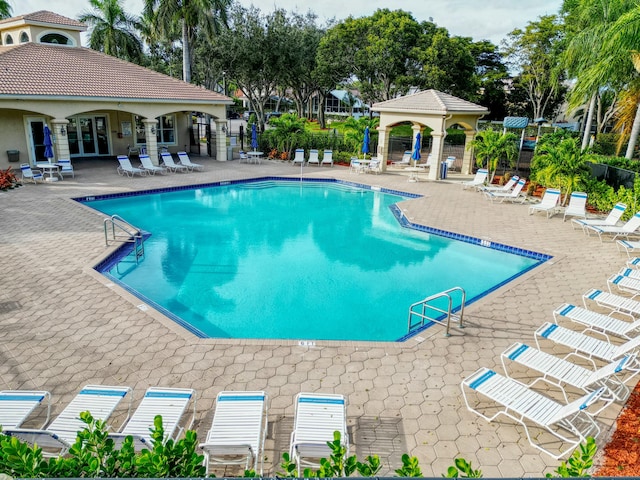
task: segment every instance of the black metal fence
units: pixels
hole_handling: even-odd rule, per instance
[[[628,189],[633,189],[636,172],[600,163],[589,163],[593,176],[598,180],[603,181],[616,190],[623,186]]]

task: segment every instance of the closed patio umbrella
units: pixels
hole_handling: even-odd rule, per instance
[[[421,158],[421,134],[417,133],[413,150],[411,157],[414,161],[414,168],[420,158]]]
[[[252,124],[252,125],[251,146],[255,152],[257,150],[259,145],[258,144],[257,131],[256,124]]]
[[[51,162],[51,160],[54,156],[52,145],[51,131],[47,125],[45,125],[44,128],[44,145],[45,147],[44,156],[49,160],[47,161]]]
[[[365,156],[369,153],[370,149],[369,145],[370,141],[370,136],[369,127],[367,126],[364,131],[364,136],[362,150],[363,156]]]

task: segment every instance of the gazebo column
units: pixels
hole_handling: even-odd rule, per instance
[[[70,150],[68,140],[68,135],[67,133],[69,121],[66,119],[51,119],[52,130],[56,140],[55,145],[55,149],[56,159],[70,159]]]
[[[431,151],[432,159],[431,165],[429,169],[429,180],[438,180],[440,177],[441,161],[443,150],[443,143],[446,133],[432,131],[431,135],[432,139],[432,147]]]
[[[221,161],[227,161],[227,142],[225,130],[227,122],[223,119],[224,120],[214,120],[215,124],[216,136],[216,160]]]
[[[146,118],[142,119],[144,127],[146,142],[146,151],[154,165],[159,165],[159,156],[156,132],[158,127],[158,121],[155,119],[151,119]]]
[[[461,169],[461,174],[472,174],[473,166],[472,162],[473,160],[473,149],[468,148],[472,140],[474,139],[476,132],[475,130],[465,130],[465,145],[462,164]]]
[[[381,172],[385,172],[387,170],[388,152],[389,148],[388,143],[389,139],[387,136],[387,129],[385,128],[378,127],[378,144],[377,157],[380,163]]]

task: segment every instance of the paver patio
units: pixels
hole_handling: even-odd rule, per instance
[[[190,387],[198,392],[198,413],[195,426],[201,439],[211,423],[215,395],[222,390],[266,390],[269,396],[269,429],[266,447],[265,475],[276,473],[282,452],[287,450],[292,425],[295,395],[301,391],[322,391],[346,394],[352,452],[361,457],[377,452],[384,463],[383,476],[399,466],[402,452],[418,456],[424,476],[439,476],[460,456],[472,461],[487,477],[542,476],[560,463],[529,446],[522,428],[507,419],[489,424],[466,410],[459,388],[460,380],[482,366],[499,368],[499,354],[515,341],[533,342],[533,332],[542,322],[552,320],[551,311],[563,302],[581,303],[581,295],[591,287],[605,288],[607,277],[622,266],[626,258],[611,242],[603,244],[562,222],[561,217],[528,216],[527,205],[490,204],[475,192],[462,189],[458,182],[468,179],[451,175],[447,181],[410,183],[403,174],[351,175],[348,168],[304,167],[303,176],[332,177],[419,193],[424,197],[403,202],[401,207],[413,222],[554,255],[552,260],[465,309],[467,328],[446,339],[437,326],[404,343],[316,342],[316,346],[302,346],[293,341],[198,339],[155,311],[138,308],[141,302],[91,269],[113,247],[105,248],[101,215],[73,201],[72,197],[272,175],[300,176],[300,168],[272,160],[252,165],[193,158],[206,166],[204,172],[130,179],[116,175],[116,160],[75,162],[76,177],[52,184],[29,185],[0,195],[0,376],[3,388],[51,390],[55,416],[83,384],[121,384],[133,386],[138,401],[148,386]],[[621,407],[616,404],[597,418],[609,430]],[[598,442],[602,447],[607,431]]]

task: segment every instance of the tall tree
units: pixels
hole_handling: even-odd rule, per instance
[[[182,56],[181,49],[173,42],[167,40],[158,34],[153,25],[153,17],[147,12],[143,12],[140,21],[139,31],[143,40],[148,47],[148,53],[144,58],[144,66],[158,72],[177,78],[182,78]]]
[[[562,93],[560,89],[564,76],[564,71],[560,67],[559,56],[562,50],[562,43],[563,33],[562,26],[555,15],[541,16],[537,21],[529,22],[524,30],[518,29],[512,31],[504,43],[506,54],[513,68],[519,72],[520,81],[526,88],[529,99],[532,106],[534,119],[540,118],[553,113],[550,108],[553,101]]]
[[[478,80],[480,95],[476,102],[488,108],[490,112],[485,118],[489,120],[501,120],[508,116],[506,91],[508,79],[508,71],[498,47],[489,41],[484,40],[470,44],[470,51],[475,60],[475,74]]]
[[[420,69],[416,83],[420,88],[427,89],[432,88],[473,101],[477,99],[480,85],[475,71],[476,63],[471,51],[471,39],[462,37],[450,37],[448,31],[429,22],[422,22],[422,34],[414,53]]]
[[[318,78],[314,73],[316,69],[316,58],[321,39],[324,34],[324,29],[316,25],[316,15],[309,13],[305,15],[294,14],[290,17],[283,40],[286,42],[285,49],[287,56],[286,62],[287,66],[283,72],[285,84],[289,87],[298,108],[298,115],[302,117],[312,95],[319,89]],[[310,109],[306,116],[312,115]]]
[[[153,18],[153,25],[166,40],[175,40],[176,29],[179,28],[183,52],[183,81],[191,83],[192,58],[190,46],[198,29],[202,29],[208,36],[218,35],[227,24],[228,10],[233,0],[145,0],[145,14]]]
[[[0,19],[10,18],[12,15],[12,8],[8,0],[0,0]]]
[[[137,18],[126,13],[119,0],[88,0],[94,11],[81,13],[78,20],[89,25],[89,46],[93,49],[115,57],[134,62],[140,62],[142,55],[142,43],[136,32],[140,25]]]
[[[583,151],[588,145],[594,116],[600,129],[616,108],[615,100],[619,91],[626,82],[632,65],[628,63],[626,68],[608,68],[605,72],[599,71],[598,65],[604,61],[610,64],[610,58],[603,57],[606,53],[602,47],[607,41],[610,27],[636,4],[633,0],[565,0],[562,9],[564,17],[567,46],[563,54],[562,59],[570,77],[575,78],[576,83],[569,96],[569,108],[576,108],[588,102],[589,107],[584,124],[584,132],[582,144]],[[616,66],[621,64],[615,61]]]
[[[594,70],[606,71],[613,68],[624,68],[631,61],[636,70],[629,78],[629,82],[634,82],[630,88],[637,88],[635,82],[640,71],[640,55],[637,50],[638,46],[638,38],[640,38],[640,6],[636,5],[633,9],[621,16],[611,27],[608,31],[609,35],[607,41],[604,45],[605,53],[609,55],[608,61],[600,63]],[[638,103],[636,109],[635,117],[631,129],[629,141],[625,155],[629,160],[633,157],[637,140],[640,135],[640,103]]]
[[[281,28],[286,19],[286,12],[278,10],[269,15],[263,16],[258,8],[253,6],[246,8],[236,3],[230,11],[230,28],[222,31],[211,44],[209,54],[212,69],[219,72],[225,71],[226,78],[234,82],[250,102],[251,109],[256,112],[262,128],[264,124],[264,113],[265,106],[270,97],[285,80],[284,72],[289,66],[286,62],[286,40],[278,35],[285,30]]]

